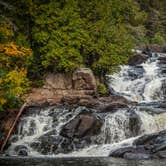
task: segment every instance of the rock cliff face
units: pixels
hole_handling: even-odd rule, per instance
[[[62,99],[67,98],[72,98],[72,100],[76,99],[77,98],[86,98],[89,96],[93,96],[96,92],[97,89],[96,82],[95,78],[91,70],[87,68],[82,68],[77,70],[72,74],[49,74],[46,76],[44,86],[41,88],[34,88],[29,95],[26,100],[27,104],[32,106],[33,105],[41,105],[46,104],[51,105],[59,103],[61,103]]]

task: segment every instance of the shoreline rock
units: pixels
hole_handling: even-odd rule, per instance
[[[85,112],[84,114],[83,112],[69,122],[64,125],[61,130],[60,135],[67,138],[72,138],[72,139],[76,138],[80,138],[89,137],[98,134],[103,124],[102,120],[100,119],[92,113]]]
[[[139,53],[140,54],[136,54],[129,59],[128,64],[128,65],[135,66],[141,64],[146,61],[149,57],[147,54]]]
[[[115,150],[116,151],[111,152],[109,156],[114,157],[116,157],[128,159],[162,159],[166,158],[166,130],[156,133],[148,134],[146,134],[140,137],[134,141],[132,146],[120,148]]]

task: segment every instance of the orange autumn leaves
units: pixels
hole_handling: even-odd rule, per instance
[[[19,64],[24,64],[25,66],[25,61],[26,63],[28,59],[32,56],[32,52],[31,49],[23,47],[20,47],[12,42],[5,44],[0,44],[0,60],[1,64],[0,62],[1,68],[2,66],[5,67],[10,67],[10,65],[18,67],[21,67],[17,65],[19,61]],[[15,61],[16,60],[18,61]]]
[[[10,108],[13,103],[11,102],[15,101],[14,108],[17,104],[16,99],[18,99],[27,91],[28,85],[27,72],[27,68],[28,62],[32,55],[32,50],[28,48],[18,46],[18,45],[12,42],[7,42],[9,43],[0,43],[0,110],[2,110]]]
[[[28,51],[30,56],[31,51],[32,50],[28,48],[24,48],[24,47],[20,49],[19,49],[18,45],[17,45],[12,42],[5,44],[0,44],[0,49],[2,52],[3,50],[6,55],[15,56],[23,56],[27,55],[27,53]]]

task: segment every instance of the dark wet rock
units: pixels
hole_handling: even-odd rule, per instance
[[[152,158],[151,157],[151,155],[150,154],[138,153],[125,153],[124,155],[124,159],[132,159],[132,160],[134,159],[141,160],[139,159],[144,160]]]
[[[52,135],[48,136],[48,135],[46,136],[41,136],[37,142],[33,142],[31,145],[32,148],[40,153],[45,155],[50,154],[67,153],[68,153],[74,150],[83,148],[91,143],[90,138],[81,138],[83,139],[76,138],[72,139],[70,138],[66,138],[62,136],[56,135]]]
[[[109,83],[107,83],[106,86],[108,90],[108,92],[110,95],[114,95],[115,96],[119,94],[119,93],[115,91],[112,87],[109,86]]]
[[[49,154],[66,153],[72,151],[74,148],[72,142],[72,140],[68,139],[58,135],[53,135],[50,133],[51,134],[46,134],[40,137],[37,142],[33,142],[31,145],[31,147],[37,151],[38,151],[43,154],[45,154],[43,155]]]
[[[22,149],[18,151],[17,155],[20,156],[28,156],[28,151],[26,149]]]
[[[159,62],[157,63],[165,65],[166,63],[166,56],[162,56],[158,58]]]
[[[61,131],[60,134],[61,135],[68,138],[78,138],[89,137],[95,135],[99,132],[101,127],[103,123],[101,119],[100,119],[96,116],[93,114],[89,114],[90,113],[86,114],[81,114],[77,116],[69,122],[63,126]]]
[[[91,96],[91,97],[86,96],[88,97],[82,96],[78,97],[77,95],[77,97],[73,97],[73,96],[69,98],[65,97],[63,98],[62,102],[63,104],[68,106],[69,107],[74,108],[72,107],[84,106],[88,108],[98,110],[100,113],[102,109],[110,104],[117,105],[115,104],[120,105],[135,105],[138,103],[130,101],[125,98],[125,97],[118,95],[109,95],[111,96],[103,97],[95,98]]]
[[[155,154],[158,158],[165,159],[166,157],[166,150],[164,151],[160,151]]]
[[[25,145],[19,145],[17,146],[16,146],[14,150],[18,156],[28,156],[29,150]]]
[[[141,124],[141,120],[138,114],[137,115],[135,111],[130,111],[129,116],[129,126],[132,136],[136,136],[140,134]]]
[[[113,96],[105,97],[101,97],[98,99],[101,104],[102,105],[113,104],[117,104],[132,105],[136,105],[137,103],[138,102],[133,102],[128,100],[124,97],[119,95],[111,95]]]
[[[153,148],[152,149],[153,154],[154,153],[159,151],[166,150],[166,140],[164,144],[164,142],[162,142],[159,144],[155,144]],[[165,136],[165,138],[166,138],[166,137]]]
[[[158,107],[161,108],[166,108],[166,102],[162,102],[164,103],[160,103]]]
[[[129,147],[125,147],[117,149],[109,154],[113,157],[118,157],[130,159],[142,159],[159,158],[166,158],[166,130],[160,132],[152,134],[148,134],[140,137],[134,141],[132,146]]]
[[[78,124],[79,126],[80,121],[79,117],[77,118],[76,118],[72,120],[64,126],[62,128],[60,135],[64,136],[65,137],[70,138],[74,137],[75,131],[77,127]]]
[[[149,57],[148,55],[144,54],[137,54],[133,56],[133,57],[129,59],[128,64],[132,66],[138,65],[146,61]]]
[[[17,142],[19,140],[19,136],[17,135],[13,135],[9,138],[8,143],[9,145],[12,141],[13,144],[13,142]]]
[[[118,110],[119,109],[125,109],[129,108],[127,104],[121,103],[111,103],[107,105],[104,107],[104,108],[99,111],[99,112],[104,113],[112,112],[110,113],[112,113]]]
[[[132,146],[126,146],[128,147],[123,147],[115,150],[111,152],[109,156],[116,157],[125,157],[123,156],[127,153],[146,153],[146,151],[144,147],[145,146],[138,146],[140,147]]]
[[[165,68],[161,68],[161,72],[159,73],[163,74],[166,74],[166,66]]]
[[[151,142],[156,139],[158,135],[158,134],[156,133],[152,134],[148,135],[148,134],[141,137],[137,139],[132,143],[137,146],[140,145],[148,145],[146,144],[150,145],[154,142]]]
[[[114,157],[118,157],[123,158],[125,153],[132,152],[134,148],[135,147],[130,146],[128,147],[126,147],[120,148],[110,153],[109,156]]]

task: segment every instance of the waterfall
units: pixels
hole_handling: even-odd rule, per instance
[[[89,110],[84,107],[73,108],[73,109],[62,106],[55,106],[44,108],[29,108],[21,119],[14,134],[11,136],[6,154],[13,156],[14,155],[19,155],[40,156],[42,155],[53,156],[108,156],[110,151],[116,148],[132,144],[133,140],[142,135],[145,134],[161,131],[166,129],[166,113],[165,108],[160,108],[161,103],[166,100],[166,90],[165,85],[166,81],[165,68],[165,54],[153,54],[147,61],[139,65],[132,66],[126,65],[120,67],[120,71],[112,75],[108,75],[109,79],[109,86],[118,94],[130,100],[138,102],[138,105],[127,108],[119,109],[117,111],[105,113],[99,112],[95,112],[96,116],[103,120],[103,124],[101,130],[97,135],[91,136],[90,140],[85,140],[81,141],[80,139],[70,139],[60,135],[60,132],[63,126],[75,118],[84,110]]]
[[[34,150],[33,147],[35,143],[40,145],[42,136],[44,136],[48,134],[50,136],[54,135],[55,136],[59,135],[59,133],[61,126],[67,122],[71,117],[72,115],[72,118],[78,114],[80,110],[79,109],[74,110],[75,112],[72,111],[72,113],[70,112],[66,109],[64,108],[51,107],[43,109],[35,108],[29,109],[27,112],[28,115],[21,118],[20,122],[18,126],[18,131],[17,129],[16,134],[12,135],[12,136],[9,141],[10,142],[12,143],[8,150],[9,154],[16,155],[17,147],[22,145],[23,146],[29,150],[30,154],[30,155],[37,154],[39,155],[40,153]]]
[[[146,62],[136,66],[121,66],[120,68],[120,72],[112,75],[108,75],[111,81],[110,82],[110,87],[111,87],[117,92],[121,94],[127,98],[134,101],[141,102],[146,101],[148,102],[156,100],[164,100],[166,96],[166,94],[162,94],[160,91],[163,83],[166,78],[161,74],[162,72],[162,68],[160,67],[159,60],[160,54],[153,54],[153,56],[149,58]]]

